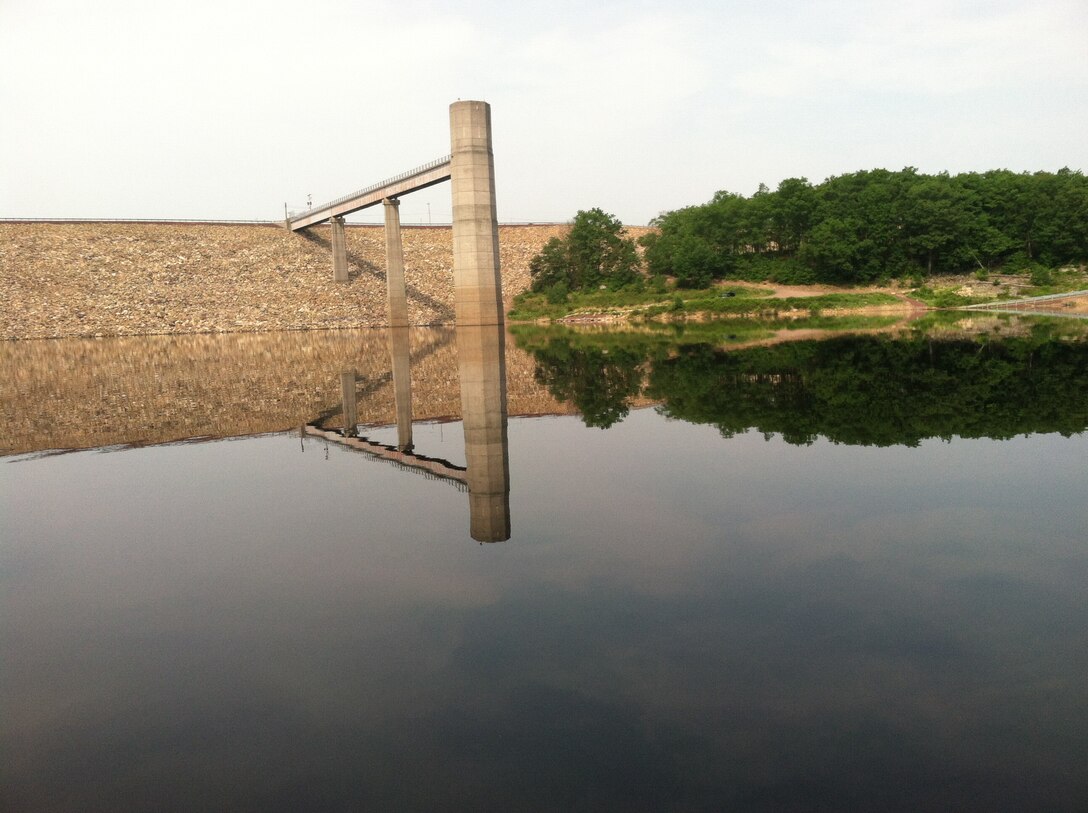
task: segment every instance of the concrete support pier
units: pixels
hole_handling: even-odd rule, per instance
[[[470,511],[470,534],[473,539],[482,542],[506,541],[511,536],[509,466],[507,424],[507,402],[504,330],[502,325],[459,325],[456,333]]]
[[[357,373],[355,369],[342,371],[341,376],[342,404],[344,420],[344,435],[352,437],[356,436],[358,424],[358,415],[356,395],[356,389]]]
[[[334,217],[330,219],[331,229],[331,240],[333,260],[333,277],[335,282],[348,282],[348,270],[346,250],[346,241],[343,217]]]
[[[500,325],[504,322],[499,253],[490,106],[483,101],[458,101],[450,105],[452,202],[455,314],[458,327],[473,325]]]
[[[385,227],[387,289],[388,293],[388,319],[390,328],[408,327],[408,316],[403,254],[399,212],[399,199],[383,199]]]
[[[392,365],[392,374],[397,426],[397,451],[407,452],[413,450],[412,421],[413,417],[410,366],[410,342],[409,327],[395,327],[390,329],[390,346]]]

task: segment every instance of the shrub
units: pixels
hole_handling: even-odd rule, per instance
[[[634,241],[627,237],[621,221],[597,208],[586,211],[579,211],[572,222],[570,232],[563,238],[552,238],[530,262],[530,274],[532,278],[532,291],[544,291],[561,282],[565,283],[568,290],[594,290],[604,285],[614,291],[639,279],[638,267],[639,261]]]
[[[569,289],[566,281],[560,280],[546,289],[545,293],[547,302],[554,305],[566,303],[569,296]]]
[[[1029,272],[1032,285],[1037,286],[1047,286],[1053,284],[1053,275],[1049,269],[1035,262],[1031,267]]]

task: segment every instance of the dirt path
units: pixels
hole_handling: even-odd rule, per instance
[[[751,283],[730,281],[722,284],[724,286],[746,288],[754,290],[773,290],[770,299],[804,298],[843,293],[859,294],[870,293],[883,293],[899,299],[912,310],[925,310],[929,307],[924,303],[907,295],[900,290],[888,287],[872,286],[846,288],[823,284],[801,285],[788,285],[773,283]]]

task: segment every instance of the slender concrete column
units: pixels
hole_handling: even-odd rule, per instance
[[[388,318],[390,327],[408,327],[408,316],[402,244],[399,213],[399,199],[383,199],[385,222],[386,262],[388,301]]]
[[[410,365],[410,346],[409,327],[396,327],[390,329],[390,347],[392,363],[392,372],[398,435],[398,451],[411,451],[413,447],[412,426],[412,403]]]
[[[331,239],[333,259],[334,282],[348,282],[348,272],[346,250],[346,243],[343,217],[332,217],[330,221],[332,229]]]
[[[483,542],[505,541],[510,538],[509,472],[504,330],[502,325],[476,326],[459,325],[456,332],[470,510],[470,532],[473,539]]]
[[[356,393],[356,384],[357,374],[355,369],[342,371],[341,376],[342,402],[344,421],[344,435],[353,437],[357,434],[358,416]]]
[[[457,325],[501,325],[504,321],[502,297],[490,111],[490,105],[481,101],[458,101],[450,105],[451,153],[455,313]]]

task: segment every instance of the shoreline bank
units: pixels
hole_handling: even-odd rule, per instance
[[[385,232],[382,225],[349,224],[346,233],[350,280],[344,284],[332,282],[330,227],[321,225],[297,234],[272,221],[0,220],[0,279],[6,298],[0,313],[0,340],[284,332],[386,327]],[[415,326],[453,325],[452,230],[450,225],[406,224],[402,231],[410,321]],[[505,310],[530,284],[529,263],[549,239],[566,234],[568,224],[500,224],[499,238]],[[885,312],[904,312],[927,307],[901,288],[843,289],[832,286],[774,286],[764,283],[754,287],[777,289],[764,301],[772,310],[783,297],[796,304],[808,297],[879,290],[901,300],[901,305],[880,305]],[[558,322],[627,322],[623,309],[601,308],[600,312],[571,313]],[[865,315],[872,308],[829,305],[821,308],[823,315]],[[703,314],[695,311],[662,319],[743,318],[744,314]],[[1063,312],[1081,312],[1088,302],[1063,305]],[[652,229],[628,226],[627,233],[636,238]]]

